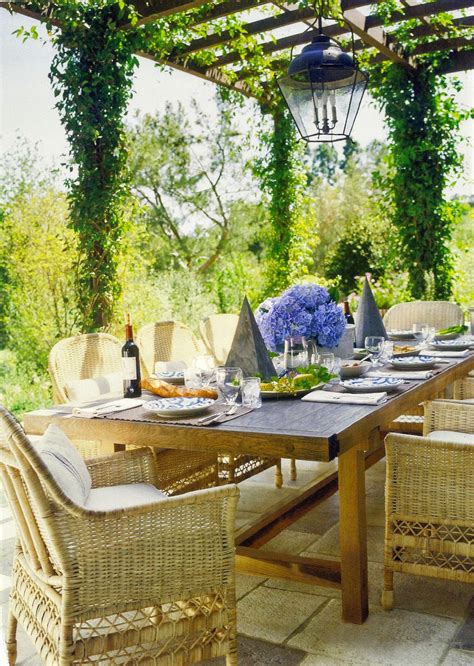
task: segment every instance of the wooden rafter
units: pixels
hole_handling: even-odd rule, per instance
[[[444,62],[440,65],[439,70],[440,73],[454,73],[474,69],[474,50],[466,50],[464,51],[456,51],[448,54],[448,56]]]

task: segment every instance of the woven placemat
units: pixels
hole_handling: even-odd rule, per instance
[[[210,417],[214,414],[217,414],[229,408],[224,403],[219,403],[213,405],[205,412],[193,417],[181,418],[171,417],[167,418],[155,414],[143,406],[128,410],[98,417],[110,420],[118,420],[138,422],[159,423],[207,427],[206,423],[202,424],[198,423],[203,417]],[[222,416],[215,421],[207,425],[211,426],[220,424],[240,417],[252,411],[252,409],[239,405],[235,414]]]

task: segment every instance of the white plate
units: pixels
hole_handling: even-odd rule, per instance
[[[434,338],[435,341],[453,340],[457,338],[462,334],[459,333],[450,333],[446,334],[436,334]]]
[[[410,357],[418,355],[420,353],[420,349],[418,346],[414,346],[414,347],[407,351],[400,352],[395,350],[396,345],[394,345],[394,348],[392,354],[393,357],[401,358],[406,357]]]
[[[414,340],[416,339],[412,331],[405,330],[395,331],[397,330],[392,330],[387,332],[389,339],[394,340]]]
[[[299,389],[294,392],[284,391],[261,391],[261,397],[265,399],[293,398],[300,398],[309,393],[315,390],[324,386],[324,381],[314,386],[310,389]]]
[[[364,378],[342,381],[341,384],[344,388],[350,392],[356,393],[387,392],[395,391],[400,386],[404,384],[404,379],[394,378],[376,377],[374,378]]]
[[[184,371],[165,372],[164,371],[160,372],[155,372],[154,376],[159,379],[166,382],[171,384],[176,385],[184,384]]]
[[[404,370],[408,370],[429,369],[435,366],[436,360],[433,356],[419,356],[412,356],[406,357],[394,358],[388,363],[392,366],[397,369]]]
[[[144,403],[143,407],[161,416],[168,417],[182,417],[192,415],[197,415],[206,411],[216,402],[213,399],[197,397],[174,397],[172,398],[162,398]]]
[[[430,349],[438,351],[461,351],[466,350],[471,348],[472,342],[468,340],[461,340],[457,341],[445,340],[445,341],[432,342],[429,346]]]

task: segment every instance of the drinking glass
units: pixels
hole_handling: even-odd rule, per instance
[[[236,367],[227,367],[221,366],[216,369],[216,379],[217,385],[226,404],[231,405],[235,404],[238,396],[243,375],[242,370]]]
[[[196,368],[186,368],[184,371],[184,383],[187,388],[202,388],[204,384],[203,383],[202,371]]]
[[[259,377],[247,377],[242,380],[241,389],[242,406],[253,408],[254,409],[262,407],[262,402],[260,388],[261,381]]]
[[[413,334],[418,343],[423,347],[425,343],[428,338],[430,330],[430,326],[425,323],[415,323],[412,328]]]
[[[307,367],[308,363],[308,345],[305,337],[301,336],[292,336],[285,339],[284,354],[284,364],[286,370],[292,370],[298,367]]]
[[[318,365],[325,367],[329,372],[332,372],[334,367],[335,357],[334,353],[326,352],[324,353],[320,353],[317,357],[317,361]]]
[[[203,386],[209,386],[214,378],[215,369],[215,365],[214,358],[209,355],[199,355],[194,358],[192,362],[192,367],[197,370],[201,373],[202,383]]]
[[[385,338],[381,336],[369,336],[365,338],[365,348],[371,355],[370,359],[373,366],[377,366],[379,364],[379,360],[383,352],[385,340]]]

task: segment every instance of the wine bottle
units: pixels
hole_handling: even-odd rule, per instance
[[[345,319],[347,324],[355,324],[354,319],[352,314],[351,313],[349,303],[347,299],[346,298],[343,302],[343,310]]]
[[[126,314],[125,335],[126,341],[122,348],[122,364],[123,378],[124,398],[135,398],[141,396],[140,379],[140,369],[139,350],[133,339],[133,332],[130,314]]]

